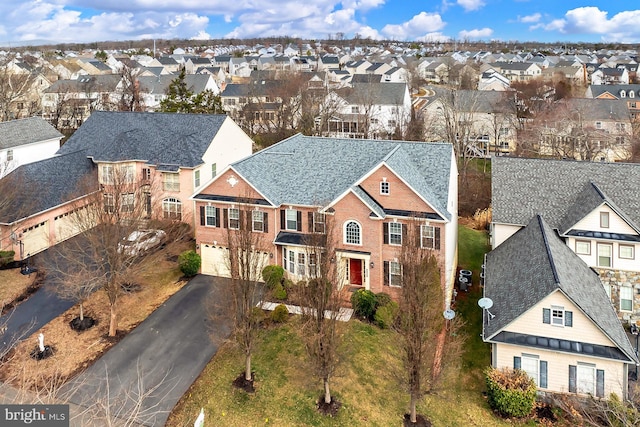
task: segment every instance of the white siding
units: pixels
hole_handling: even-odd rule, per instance
[[[610,208],[606,205],[603,205],[593,211],[573,226],[570,228],[581,230],[598,231],[614,233],[631,234],[637,234],[631,227]],[[604,228],[600,227],[600,212],[609,212],[609,228]]]
[[[556,291],[544,299],[522,315],[515,321],[505,327],[504,330],[513,332],[568,340],[579,341],[608,346],[615,346],[588,317],[583,314],[573,303],[560,292]],[[543,323],[543,308],[551,308],[551,306],[558,306],[562,307],[567,311],[572,311],[573,315],[573,326],[569,327],[552,325]],[[499,312],[494,314],[499,317]]]
[[[493,223],[492,226],[492,234],[491,239],[492,249],[494,249],[509,238],[511,236],[520,229],[522,228],[522,226],[505,224]]]
[[[539,356],[540,360],[547,361],[548,388],[542,390],[567,393],[569,388],[569,365],[576,365],[580,363],[594,364],[596,369],[605,370],[605,397],[613,393],[619,396],[626,396],[626,371],[624,362],[593,358],[582,355],[563,353],[506,344],[493,344],[493,367],[498,368],[514,368],[514,356],[521,357],[523,353]]]

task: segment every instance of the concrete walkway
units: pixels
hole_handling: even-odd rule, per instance
[[[194,278],[84,372],[65,385],[62,391],[71,403],[89,409],[80,413],[71,412],[72,421],[84,426],[84,421],[91,419],[95,422],[104,416],[107,408],[111,411],[110,416],[125,419],[134,418],[136,423],[148,426],[162,426],[175,405],[201,372],[231,331],[230,309],[231,305],[230,280],[221,278],[201,275]]]

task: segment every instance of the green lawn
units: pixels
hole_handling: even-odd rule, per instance
[[[243,358],[239,351],[228,345],[222,347],[172,413],[167,426],[191,426],[202,407],[206,411],[205,425],[236,426],[261,426],[265,425],[288,426],[402,426],[402,415],[408,410],[408,397],[397,380],[401,361],[397,346],[398,338],[396,333],[354,320],[343,325],[344,358],[342,368],[332,384],[334,396],[344,404],[336,418],[326,418],[315,411],[315,403],[321,392],[321,383],[309,376],[305,350],[297,332],[295,317],[281,327],[261,331],[253,358],[253,368],[256,373],[256,393],[249,395],[234,388],[230,383],[242,370]],[[458,314],[466,323],[461,332],[466,338],[464,352],[460,360],[444,372],[445,380],[442,389],[426,396],[418,406],[418,412],[428,416],[435,426],[499,426],[514,425],[494,417],[481,393],[484,387],[482,371],[489,363],[488,347],[480,340],[480,310],[476,304],[480,294],[479,285],[474,285],[470,292],[459,296],[454,307]],[[460,227],[460,262],[463,267],[473,269],[476,276],[486,249],[486,234]]]

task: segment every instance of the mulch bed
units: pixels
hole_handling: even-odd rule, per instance
[[[342,404],[334,398],[332,396],[331,402],[327,403],[324,400],[324,395],[321,395],[318,401],[317,408],[320,413],[324,415],[333,417],[336,416]]]
[[[416,422],[414,423],[413,424],[410,420],[410,414],[405,414],[403,420],[403,426],[406,427],[431,427],[432,423],[427,418],[422,415],[418,414],[416,416]]]
[[[255,378],[255,374],[253,371],[251,374],[251,380],[247,380],[243,371],[239,376],[234,379],[233,383],[232,383],[234,387],[241,389],[248,393],[254,393],[255,391],[254,382]]]
[[[70,327],[74,330],[80,332],[84,331],[92,327],[98,323],[93,317],[87,316],[83,316],[82,320],[78,317],[73,318],[69,323]]]
[[[54,353],[54,348],[48,345],[46,345],[45,344],[43,352],[42,350],[41,352],[39,347],[37,347],[30,353],[30,357],[36,360],[42,360],[47,358],[53,355]]]

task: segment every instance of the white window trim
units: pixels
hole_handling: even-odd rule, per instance
[[[402,245],[402,241],[403,227],[402,223],[394,222],[389,222],[388,228],[389,236],[389,244],[392,245],[396,246],[400,246]],[[396,227],[399,226],[399,232],[393,232],[392,234],[392,227]],[[392,236],[397,239],[399,236],[399,242],[392,242]]]
[[[521,370],[525,371],[529,377],[533,378],[537,387],[540,383],[540,360],[538,355],[528,354],[522,353],[520,361]],[[535,363],[536,372],[535,370],[535,377],[529,370],[525,370],[526,362],[527,361],[531,363]]]
[[[429,249],[433,249],[435,246],[435,227],[430,225],[426,225],[424,224],[420,226],[420,242],[421,248]],[[428,229],[432,230],[431,231],[431,237],[425,237],[424,234],[424,230]],[[425,245],[425,238],[426,240],[431,239],[431,246]]]
[[[620,311],[623,312],[633,312],[634,300],[634,288],[632,287],[625,286],[621,286],[619,291],[620,301]],[[631,303],[631,308],[629,309],[624,309],[623,306],[623,289],[625,293],[628,292],[630,293],[630,298],[624,298],[625,301],[630,301]]]
[[[251,212],[252,218],[252,231],[257,232],[264,232],[264,212],[259,210],[255,210]],[[258,229],[256,227],[256,223],[260,223],[262,228]],[[258,214],[259,218],[257,221],[256,218],[256,214]]]
[[[550,311],[550,321],[552,326],[560,327],[564,327],[565,323],[565,312],[564,307],[556,306],[551,306]],[[559,320],[559,323],[556,322]],[[556,314],[558,313],[559,315]]]
[[[346,244],[351,245],[362,246],[362,240],[363,242],[362,233],[362,226],[358,221],[351,219],[347,220],[346,220],[343,226],[343,243]],[[347,230],[347,226],[352,223],[357,224],[358,228],[358,243],[353,243],[348,241]]]
[[[576,369],[576,392],[579,394],[590,394],[595,396],[596,392],[597,381],[596,376],[596,365],[578,362]],[[580,387],[585,384],[584,378],[586,374],[587,376],[586,370],[589,370],[588,377],[590,377],[590,381],[592,384],[591,390],[585,390]],[[581,379],[583,380],[581,384]]]
[[[205,206],[205,227],[215,227],[216,221],[216,210],[215,206]],[[213,224],[209,224],[209,218],[213,219]],[[212,214],[209,213],[212,212]]]
[[[393,285],[392,276],[399,276],[401,282],[402,274],[402,265],[400,262],[396,261],[389,261],[389,275],[388,282],[390,287],[400,288],[402,284],[398,285],[394,284]],[[399,268],[399,274],[392,274],[395,268]]]
[[[180,177],[179,173],[163,172],[163,191],[169,191],[180,192]]]
[[[285,212],[285,230],[296,231],[297,231],[298,227],[298,220],[297,222],[298,211],[294,209],[286,209]],[[294,222],[295,224],[293,228],[290,227],[289,224],[290,221]],[[292,214],[294,219],[290,219],[290,214]]]
[[[240,210],[237,208],[229,208],[228,211],[228,228],[231,229],[238,230],[240,227]],[[237,227],[232,227],[232,221],[237,221]],[[234,218],[232,218],[232,211],[234,214]],[[237,217],[235,217],[236,215],[237,213]]]
[[[162,204],[163,218],[168,219],[175,219],[182,220],[182,204],[180,200],[172,197],[167,198],[163,199]],[[172,217],[172,214],[175,215],[175,218]]]
[[[201,185],[201,183],[200,170],[195,170],[194,173],[194,187],[197,188]]]
[[[390,183],[387,181],[381,181],[380,184],[380,194],[383,195],[390,195]]]

